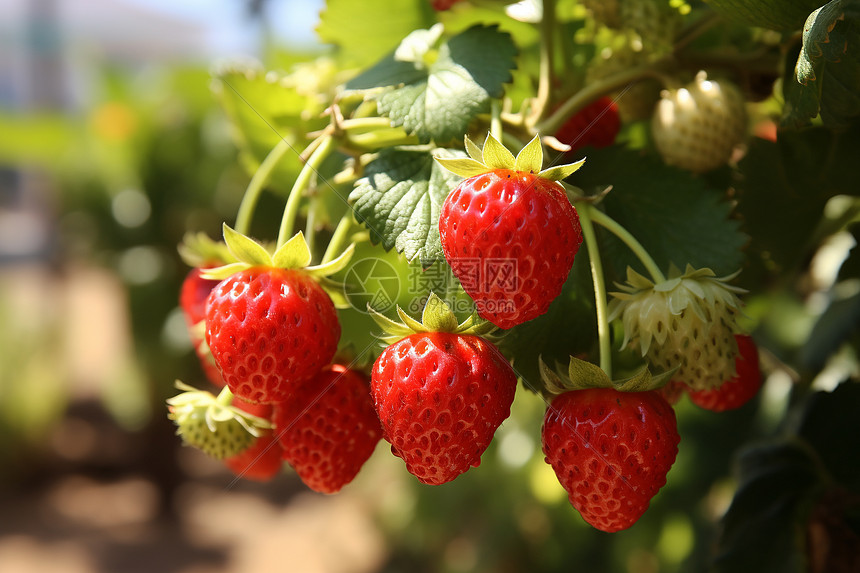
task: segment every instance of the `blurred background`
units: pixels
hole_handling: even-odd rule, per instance
[[[539,431],[544,403],[523,391],[480,467],[439,488],[420,485],[381,444],[355,482],[335,497],[313,494],[288,470],[268,485],[236,480],[221,464],[180,445],[163,405],[177,378],[193,384],[203,381],[178,305],[178,290],[187,270],[175,250],[187,228],[218,236],[222,221],[231,221],[248,181],[230,133],[229,123],[210,87],[210,70],[222,58],[256,58],[276,67],[322,52],[314,34],[320,0],[185,0],[4,0],[0,5],[0,571],[12,573],[144,573],[480,571],[700,571],[706,568],[721,518],[734,494],[733,459],[742,443],[772,434],[787,409],[792,377],[783,369],[771,369],[761,397],[735,413],[711,414],[683,402],[678,406],[682,447],[668,482],[636,528],[610,536],[591,529],[573,509],[540,452]],[[766,303],[771,332],[794,335],[798,346],[813,326],[815,314],[795,298]],[[816,380],[819,388],[833,387],[847,372],[844,367]],[[851,244],[832,246],[843,259]]]

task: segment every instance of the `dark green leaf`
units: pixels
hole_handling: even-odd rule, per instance
[[[327,0],[325,9],[321,13],[317,31],[322,41],[339,46],[341,59],[350,65],[362,67],[375,61],[394,49],[404,37],[414,30],[429,27],[434,21],[434,15],[429,3],[425,0],[399,0],[393,8],[391,0]]]
[[[374,243],[381,242],[385,250],[395,248],[410,260],[418,257],[423,265],[428,265],[442,256],[438,224],[442,203],[449,192],[459,182],[460,178],[441,167],[433,158],[434,153],[444,157],[465,156],[462,151],[441,149],[389,148],[381,151],[378,157],[367,166],[366,176],[359,180],[349,198],[354,205],[357,220],[368,228]]]
[[[806,403],[796,429],[797,434],[809,443],[815,451],[829,475],[840,485],[860,493],[860,456],[853,455],[860,450],[860,419],[857,414],[860,410],[860,382],[843,382],[831,392],[817,392],[811,395]]]
[[[709,187],[706,180],[679,169],[667,166],[657,159],[625,148],[615,147],[590,152],[584,166],[568,180],[591,194],[612,185],[611,190],[602,203],[607,213],[636,237],[665,272],[672,262],[681,269],[688,263],[698,268],[709,267],[720,276],[739,270],[743,261],[742,247],[747,239],[739,230],[739,223],[729,218],[731,206],[720,190]],[[613,271],[615,279],[624,278],[628,265],[644,273],[644,268],[626,246],[608,233],[601,233],[600,238],[605,266]]]
[[[799,133],[781,132],[776,143],[753,138],[747,154],[739,166],[741,175],[737,183],[738,193],[738,209],[744,222],[744,230],[751,235],[750,252],[768,272],[780,272],[803,261],[809,256],[812,240],[824,206],[831,197],[840,194],[856,194],[860,186],[860,171],[846,167],[855,163],[860,154],[860,128],[839,135],[822,128],[813,128]]]
[[[705,0],[707,4],[711,5],[715,10],[728,19],[760,27],[782,30],[795,30],[800,28],[808,14],[820,6],[823,0]]]
[[[833,0],[810,15],[804,28],[803,44],[797,60],[794,77],[785,77],[786,102],[783,123],[795,127],[806,125],[819,114],[825,125],[836,126],[844,125],[853,117],[860,115],[860,26],[860,0]]]
[[[821,477],[816,471],[815,460],[803,446],[790,442],[751,447],[741,454],[739,484],[737,492],[723,520],[723,528],[713,569],[719,573],[735,573],[739,571],[755,571],[761,573],[800,573],[805,570],[805,559],[801,544],[804,537],[803,510],[821,485]]]
[[[799,358],[801,363],[811,370],[821,370],[830,356],[839,350],[842,345],[854,334],[860,331],[860,293],[849,297],[834,300],[818,319],[811,332],[808,340],[801,350]]]

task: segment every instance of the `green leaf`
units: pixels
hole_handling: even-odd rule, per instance
[[[296,87],[291,87],[284,74],[267,73],[259,64],[251,62],[227,62],[213,71],[212,90],[221,105],[231,124],[233,137],[242,155],[243,162],[248,172],[253,173],[273,148],[284,138],[294,149],[296,153],[290,153],[276,166],[270,181],[272,186],[287,192],[302,165],[298,155],[306,145],[304,134],[324,127],[328,121],[320,116],[327,104],[309,93],[300,93]]]
[[[740,458],[740,473],[738,490],[723,520],[722,534],[717,549],[718,553],[714,563],[717,573],[733,573],[739,571],[755,571],[763,573],[799,573],[806,571],[805,560],[800,544],[805,532],[800,513],[804,504],[821,483],[815,465],[816,461],[807,449],[796,443],[786,442],[753,447],[744,451]]]
[[[327,0],[325,8],[321,13],[317,33],[323,42],[335,44],[340,48],[339,55],[345,64],[357,67],[363,67],[377,60],[387,53],[393,51],[403,38],[414,30],[427,28],[433,24],[435,18],[429,3],[424,0],[399,0],[394,8],[390,0]]]
[[[704,0],[723,16],[734,21],[756,26],[780,30],[795,30],[800,28],[808,14],[820,6],[823,0]]]
[[[418,258],[425,267],[442,256],[438,224],[443,200],[460,179],[440,166],[433,158],[434,154],[444,157],[455,157],[464,155],[461,151],[441,149],[389,148],[384,150],[366,167],[366,176],[359,180],[349,198],[354,205],[356,219],[368,228],[374,244],[381,242],[385,250],[395,248],[410,260]]]
[[[585,158],[571,164],[565,164],[551,167],[539,172],[540,177],[554,181],[559,181],[566,178],[579,170],[585,162]]]
[[[854,295],[834,300],[817,320],[806,342],[800,350],[799,361],[806,367],[813,371],[819,371],[824,368],[827,359],[837,352],[850,337],[860,331],[860,294],[855,293]]]
[[[591,151],[587,170],[583,169],[570,178],[570,182],[590,193],[598,192],[611,185],[612,189],[601,203],[609,215],[637,238],[665,272],[672,263],[680,267],[690,264],[697,268],[710,268],[719,276],[730,274],[742,266],[744,258],[741,249],[747,239],[739,230],[739,223],[730,217],[731,207],[722,190],[710,187],[705,179],[662,163],[659,159],[618,146]],[[642,273],[645,268],[624,244],[598,226],[600,244],[607,272],[614,272],[613,281],[626,278],[628,265]]]
[[[500,31],[494,26],[475,26],[456,36],[440,46],[434,58],[425,57],[430,63],[397,62],[392,55],[371,71],[369,78],[384,83],[379,85],[393,85],[395,81],[402,86],[384,92],[378,99],[379,110],[390,118],[395,126],[403,126],[408,132],[417,135],[422,142],[434,141],[446,143],[463,136],[473,118],[479,113],[488,111],[490,99],[502,97],[504,84],[512,81],[511,71],[515,66],[516,49],[509,35]],[[348,89],[368,85],[368,76],[361,76],[360,80],[349,84]]]
[[[819,115],[826,126],[841,126],[860,114],[860,24],[860,0],[833,0],[809,15],[804,28],[802,48],[797,59],[793,77],[785,77],[785,94],[786,100],[783,124],[795,127],[807,126],[811,119]]]
[[[860,187],[860,172],[845,167],[855,163],[860,154],[860,126],[842,134],[835,134],[828,129],[817,127],[798,133],[783,130],[776,143],[760,139],[752,139],[747,154],[739,165],[741,176],[737,181],[738,209],[744,222],[744,230],[752,237],[748,252],[758,268],[745,270],[741,277],[748,282],[750,272],[779,273],[803,263],[810,254],[821,214],[828,200],[835,195],[855,195]],[[774,206],[778,206],[778,216],[775,217]]]

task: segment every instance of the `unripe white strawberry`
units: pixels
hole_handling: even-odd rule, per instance
[[[675,7],[671,6],[669,0],[618,0],[619,6],[619,17],[623,28],[630,30],[636,35],[636,39],[641,45],[641,49],[649,53],[662,55],[671,51],[674,46],[674,37],[682,21],[681,13]]]
[[[728,81],[710,81],[704,72],[700,72],[694,81],[685,87],[675,90],[664,90],[652,117],[652,137],[659,152],[665,162],[697,173],[706,172],[727,163],[735,147],[743,141],[746,135],[747,121],[743,97],[738,89]]]
[[[614,298],[610,303],[610,320],[621,318],[625,335],[624,345],[638,350],[657,368],[666,371],[679,367],[672,379],[683,380],[694,390],[715,388],[735,376],[735,359],[739,350],[734,335],[738,331],[737,319],[741,311],[741,302],[737,295],[744,291],[727,283],[733,276],[719,278],[709,269],[695,269],[688,265],[684,273],[674,269],[669,279],[657,284],[628,268],[627,284],[617,286],[623,291],[611,293]]]

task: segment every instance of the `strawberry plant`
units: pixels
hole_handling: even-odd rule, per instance
[[[395,12],[386,2],[327,1],[318,34],[333,49],[286,72],[235,61],[215,68],[213,88],[229,118],[250,179],[234,219],[224,222],[221,236],[188,235],[180,248],[192,270],[181,298],[200,359],[226,384],[217,397],[192,388],[169,401],[184,442],[232,462],[268,439],[310,489],[333,494],[354,480],[381,437],[419,483],[454,484],[490,470],[480,465],[519,398],[537,403],[544,420],[531,429],[572,507],[589,526],[607,533],[647,526],[649,508],[674,495],[673,464],[708,452],[685,451],[686,420],[710,413],[688,408],[688,400],[727,419],[754,406],[765,376],[794,380],[792,399],[818,420],[836,402],[815,392],[816,373],[857,334],[858,297],[837,274],[813,293],[810,260],[827,238],[856,234],[858,175],[849,167],[858,150],[860,2],[834,0],[815,10],[799,0],[767,7],[751,0],[714,1],[521,2],[404,0]],[[857,537],[849,517],[857,507],[857,467],[828,453],[825,438],[802,423],[793,441],[744,453],[738,496],[727,512],[713,565],[720,571],[756,563],[757,570],[782,571],[788,560],[830,565],[820,538],[833,521]],[[800,285],[829,304],[814,323],[814,343],[802,345],[768,320],[774,293],[801,306]],[[743,520],[761,524],[751,535],[762,542],[814,533],[769,559],[752,556]],[[267,190],[284,208],[279,224],[264,221],[258,207]],[[234,399],[273,406],[272,416],[258,418],[231,404]],[[753,123],[779,124],[774,140],[755,137]],[[751,494],[768,482],[776,491],[772,506]],[[770,483],[793,472],[804,479],[784,486]],[[856,390],[837,390],[853,400]]]

